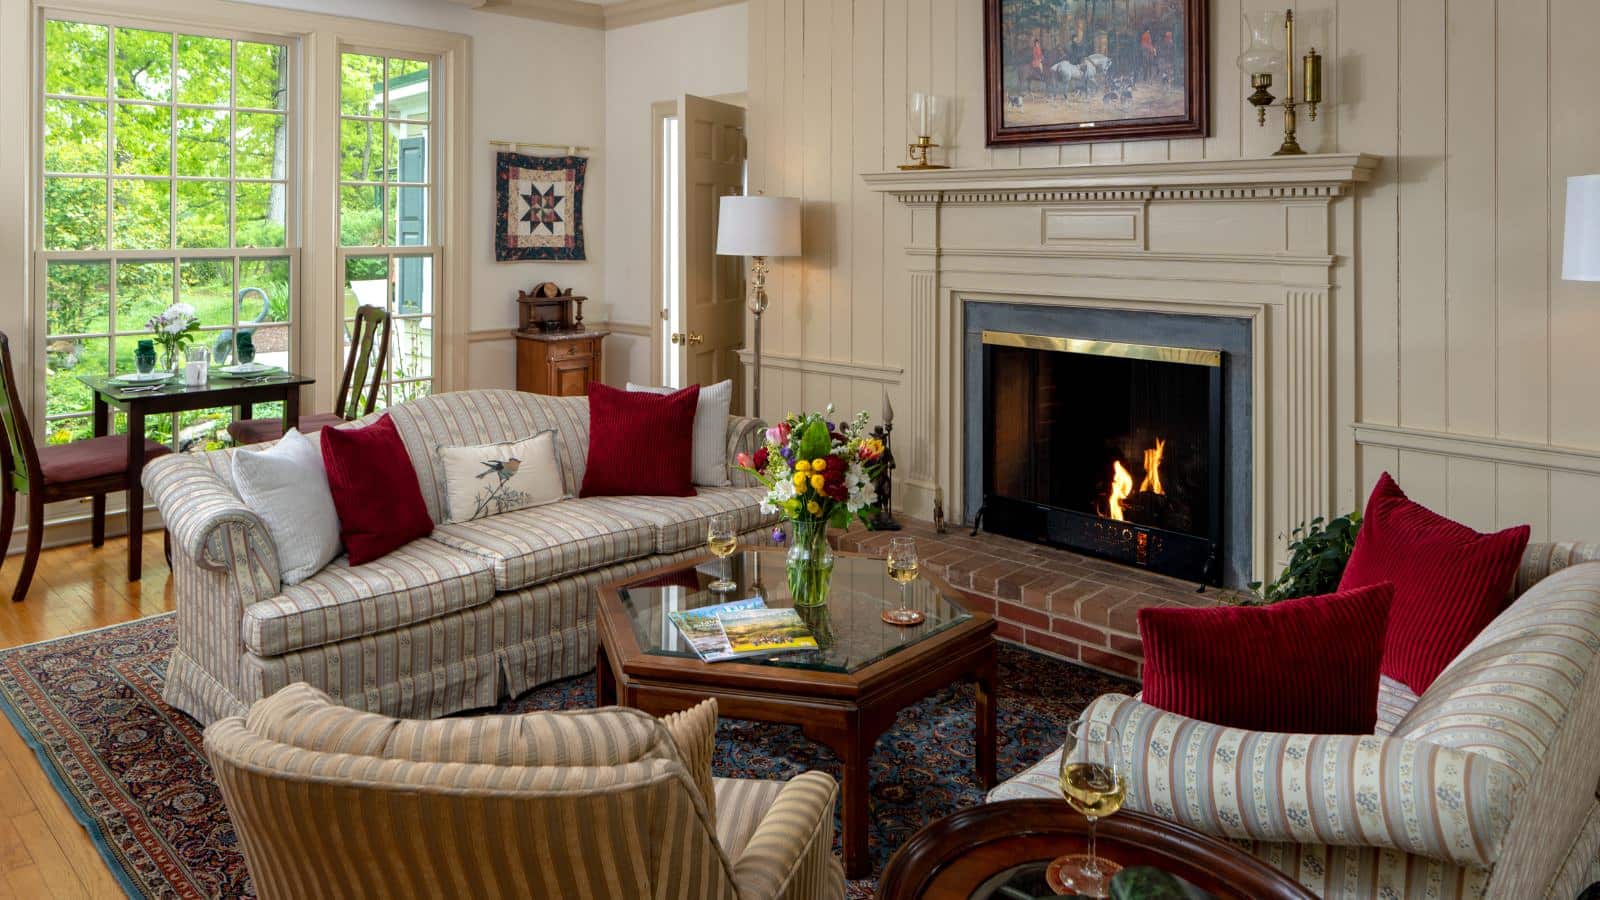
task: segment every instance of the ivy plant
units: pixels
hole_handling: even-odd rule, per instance
[[[1283,572],[1272,583],[1251,582],[1250,587],[1256,595],[1240,598],[1242,605],[1265,605],[1283,600],[1329,593],[1336,590],[1354,547],[1361,523],[1361,512],[1356,511],[1328,520],[1319,516],[1291,531],[1290,560]]]

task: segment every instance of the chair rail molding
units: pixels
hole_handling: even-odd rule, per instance
[[[1339,153],[1270,158],[862,173],[867,188],[894,197],[907,220],[898,262],[912,331],[903,380],[911,408],[900,424],[910,451],[902,469],[909,512],[926,515],[937,498],[951,517],[963,515],[963,319],[967,302],[1000,302],[1229,316],[1247,320],[1252,330],[1252,561],[1257,578],[1285,563],[1288,532],[1295,524],[1355,503],[1355,286],[1351,270],[1356,245],[1335,204],[1355,204],[1381,159],[1368,153]]]

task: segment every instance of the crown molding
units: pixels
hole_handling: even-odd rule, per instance
[[[583,0],[447,0],[455,4],[483,11],[575,26],[606,30],[625,27],[746,2],[748,0],[625,0],[619,3],[604,5]]]

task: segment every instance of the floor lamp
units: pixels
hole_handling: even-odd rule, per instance
[[[767,262],[768,257],[799,256],[801,251],[800,202],[797,198],[755,196],[723,196],[720,201],[716,253],[720,255],[751,257],[751,288],[749,308],[754,317],[753,350],[753,392],[747,414],[758,418],[761,413],[761,339],[762,317],[768,305],[766,290]]]
[[[1563,280],[1582,281],[1600,281],[1600,173],[1568,177],[1567,184],[1562,273]]]

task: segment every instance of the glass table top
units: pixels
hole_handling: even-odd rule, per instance
[[[919,578],[908,587],[907,605],[926,614],[920,625],[905,627],[884,623],[882,613],[897,606],[900,587],[888,578],[884,560],[841,555],[836,558],[827,605],[797,610],[819,642],[819,649],[748,658],[710,665],[747,664],[849,673],[864,668],[973,617],[955,594],[946,593],[925,578]],[[696,654],[669,618],[668,613],[757,597],[764,599],[767,608],[793,608],[787,585],[784,552],[751,550],[666,573],[619,589],[618,594],[641,649],[650,654],[694,658]],[[726,571],[737,584],[737,590],[714,594],[706,588]]]

